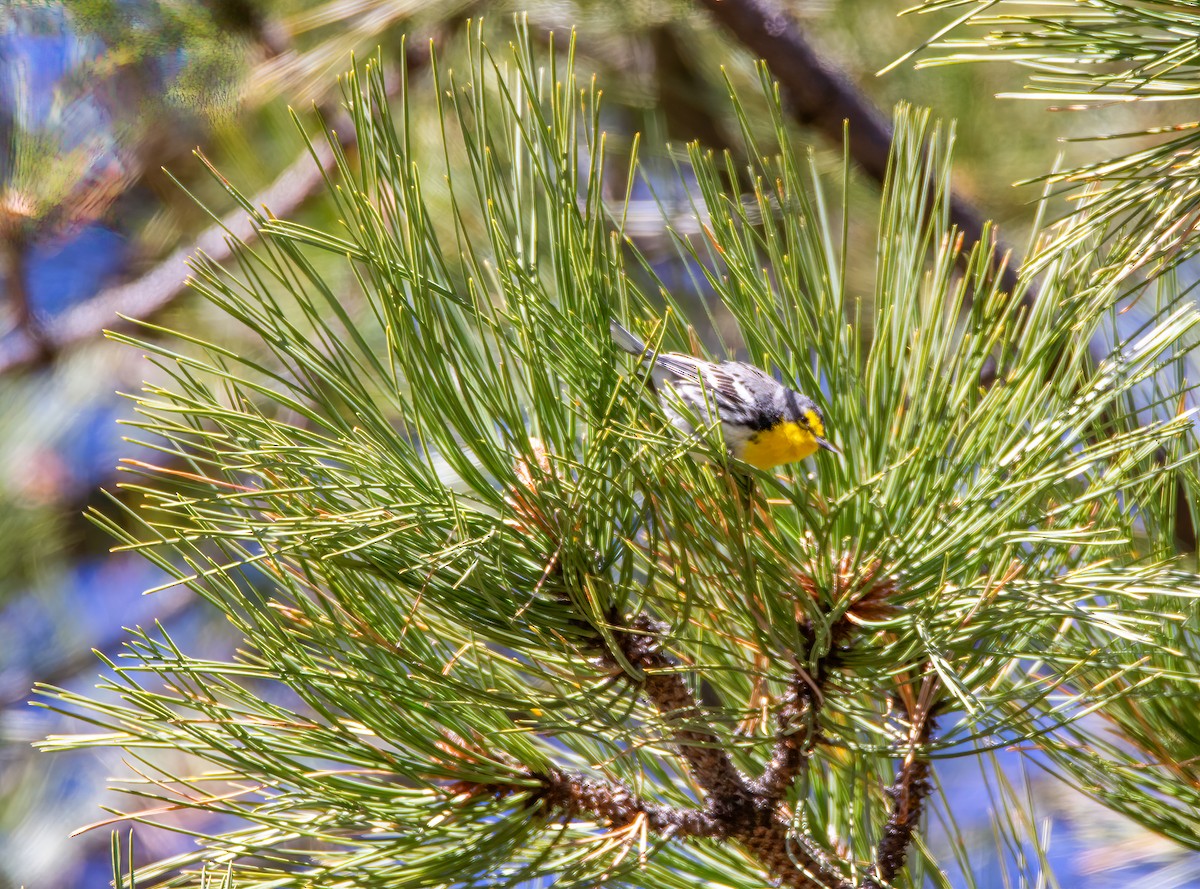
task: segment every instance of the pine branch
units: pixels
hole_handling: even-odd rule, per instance
[[[918,62],[917,66],[1005,61],[1031,72],[1020,91],[999,93],[997,97],[1044,100],[1050,108],[1082,112],[1107,105],[1146,102],[1162,109],[1187,96],[1200,68],[1200,55],[1193,35],[1200,18],[1189,3],[1146,4],[1120,1],[1097,4],[1013,3],[1008,0],[984,4],[966,0],[936,3],[941,12],[956,7],[974,7],[902,58],[933,48],[935,57]],[[1059,218],[1027,265],[1039,271],[1079,243],[1103,245],[1118,279],[1151,279],[1196,256],[1200,205],[1197,201],[1196,159],[1200,151],[1197,127],[1189,118],[1145,120],[1124,133],[1101,132],[1082,139],[1074,132],[1069,141],[1107,142],[1117,148],[1110,157],[1098,157],[1049,171],[1038,178],[1061,197],[1069,194],[1070,211]],[[1166,194],[1178,196],[1176,201],[1159,201]],[[926,0],[914,12],[936,5]]]
[[[623,660],[640,672],[640,676],[630,675],[672,730],[675,746],[688,765],[692,775],[706,793],[706,812],[713,820],[721,835],[739,841],[781,885],[803,889],[844,889],[851,885],[841,878],[833,864],[825,860],[814,850],[800,847],[792,835],[791,822],[779,808],[777,800],[761,791],[736,768],[717,736],[705,726],[699,706],[678,671],[678,663],[661,651],[658,641],[666,627],[641,614],[628,626],[622,626],[619,618],[612,621]],[[621,668],[621,660],[607,653],[603,659],[609,667]]]
[[[674,730],[674,741],[697,782],[707,791],[720,799],[748,798],[752,795],[747,780],[735,766],[717,736],[705,727],[703,717],[694,696],[678,671],[678,665],[660,650],[658,640],[667,628],[645,615],[638,615],[628,628],[620,628],[619,617],[612,621],[624,661],[642,673],[641,677],[628,677],[639,682],[642,692]],[[621,661],[609,654],[602,659],[610,668],[621,668]]]
[[[792,679],[792,686],[777,715],[779,730],[773,754],[757,784],[759,793],[769,799],[779,801],[793,785],[805,766],[817,737],[817,718],[823,699],[824,670],[820,669],[815,676],[795,674]]]
[[[848,889],[852,885],[840,877],[834,863],[825,860],[816,849],[802,848],[793,836],[790,820],[780,807],[778,798],[764,792],[738,769],[718,735],[707,725],[698,702],[681,675],[679,663],[662,650],[661,641],[669,628],[643,612],[630,619],[612,610],[606,620],[619,652],[612,652],[600,631],[584,646],[598,653],[601,666],[624,675],[653,706],[671,731],[671,741],[705,795],[703,823],[688,815],[690,825],[706,832],[693,834],[727,838],[739,841],[780,884],[799,889]],[[529,493],[515,489],[509,499],[521,527],[539,528],[554,538],[554,526],[534,503],[540,476],[552,472],[544,449],[539,441],[534,445],[534,462],[518,461],[516,468],[520,483]],[[560,561],[554,560],[544,575],[563,582],[565,576]],[[572,798],[590,788],[566,789],[551,794],[554,799]],[[673,812],[658,812],[664,825],[676,824],[683,816]],[[617,799],[618,815],[628,814],[626,801]],[[600,794],[599,801],[607,800],[607,789]]]
[[[225,778],[281,788],[279,797],[202,803],[250,822],[245,830],[203,834],[193,862],[234,861],[267,882],[294,872],[296,831],[323,851],[310,879],[396,886],[510,875],[591,885],[652,826],[685,841],[663,843],[645,885],[742,885],[764,873],[784,887],[878,888],[900,876],[929,792],[929,756],[987,732],[1029,738],[1096,704],[1118,684],[1183,674],[1157,618],[1179,622],[1196,578],[1127,552],[1135,521],[1128,506],[1153,509],[1159,492],[1145,461],[1187,422],[1153,427],[1107,413],[1200,326],[1193,309],[1164,316],[1093,374],[1082,361],[1048,364],[1061,345],[1095,329],[1109,308],[1076,295],[1093,275],[1086,260],[1048,276],[1033,324],[997,285],[981,250],[965,276],[955,272],[958,248],[943,229],[944,140],[927,115],[902,109],[876,249],[875,325],[844,322],[846,257],[810,173],[755,151],[755,204],[796,212],[743,214],[710,153],[693,153],[713,262],[701,266],[755,353],[821,397],[846,456],[772,490],[763,526],[732,521],[718,467],[696,466],[642,420],[642,387],[613,363],[608,319],[661,312],[627,278],[618,251],[597,249],[610,231],[599,154],[582,170],[580,146],[602,148],[595,102],[556,55],[543,67],[523,37],[506,69],[476,42],[466,78],[438,94],[454,103],[450,138],[466,150],[472,176],[424,166],[409,129],[391,116],[378,65],[347,78],[364,167],[337,188],[344,223],[335,233],[271,222],[272,250],[247,252],[240,272],[206,277],[207,295],[256,332],[288,371],[263,382],[261,364],[213,344],[207,362],[179,355],[168,341],[147,344],[174,379],[143,398],[143,431],[165,434],[197,460],[180,491],[154,491],[104,526],[226,611],[260,655],[216,664],[185,656],[169,638],[140,634],[133,666],[117,666],[119,702],[61,695],[107,729],[46,746],[176,747],[204,758]],[[758,783],[729,739],[737,700],[790,676],[814,681],[785,702],[772,766]],[[547,814],[582,812],[613,826],[586,855],[513,801],[539,802]],[[356,320],[308,256],[314,249],[345,260],[374,311]],[[263,554],[284,566],[275,608],[248,602],[243,578]],[[807,749],[796,727],[815,718],[840,747],[798,792]],[[1008,384],[982,396],[976,383],[983,359],[1019,336]],[[259,678],[289,686],[321,712],[318,720],[263,700]],[[794,823],[806,809],[855,828],[820,842]],[[878,723],[880,684],[898,675],[899,727]],[[619,747],[639,750],[613,785],[593,769]],[[420,185],[445,173],[453,212],[426,205]],[[580,680],[600,665],[620,687],[605,701]],[[1161,787],[1124,782],[1115,790],[1163,810]],[[935,738],[935,691],[964,718]],[[833,666],[858,632],[853,674],[835,685]],[[796,155],[777,105],[770,105],[781,160]],[[333,758],[355,771],[352,780],[308,768]],[[459,811],[440,794],[456,787],[477,798]],[[892,802],[868,808],[863,784],[887,790]],[[669,320],[664,345],[686,349],[686,332]],[[1019,668],[1028,651],[1039,651],[1044,677]],[[314,423],[308,430],[276,418],[300,411]],[[681,769],[702,803],[673,788]],[[970,302],[971,325],[944,308]],[[307,323],[279,308],[294,295]],[[944,687],[922,665],[938,656]],[[565,76],[540,93],[542,70]]]
[[[644,819],[648,829],[664,837],[713,837],[721,834],[721,827],[708,812],[695,809],[684,809],[647,803],[619,782],[600,781],[573,776],[559,770],[553,770],[542,777],[544,788],[538,796],[545,804],[560,811],[568,817],[576,813],[586,813],[619,828],[631,825],[639,818]]]

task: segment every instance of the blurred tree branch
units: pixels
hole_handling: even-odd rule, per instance
[[[0,374],[35,365],[59,352],[94,338],[105,329],[125,330],[167,308],[187,290],[188,259],[201,251],[220,263],[232,256],[229,238],[252,242],[256,234],[252,218],[238,209],[208,228],[194,241],[178,249],[137,280],[104,289],[88,300],[72,308],[44,327],[39,338],[34,338],[24,326],[0,343]],[[332,169],[334,161],[332,149],[325,143],[314,143],[317,165],[307,151],[284,170],[274,183],[254,197],[256,202],[282,215],[291,213],[322,188],[324,180],[322,173]]]
[[[683,44],[678,25],[666,23],[652,29],[649,35],[655,62],[655,79],[658,91],[658,103],[664,115],[670,135],[685,142],[697,140],[718,153],[728,150],[737,155],[742,154],[741,146],[729,134],[719,118],[712,111],[715,97],[705,77],[695,69]]]
[[[0,686],[0,710],[28,703],[36,685],[57,686],[73,680],[90,667],[98,674],[104,669],[100,655],[114,659],[125,647],[129,638],[127,629],[122,625],[111,627],[106,636],[100,639],[87,638],[84,645],[66,650],[61,657],[41,668],[32,668],[6,680]],[[198,608],[203,604],[203,600],[180,588],[161,598],[165,601],[152,617],[156,621],[173,620]]]
[[[165,310],[187,291],[189,259],[201,252],[220,264],[234,255],[230,239],[249,243],[257,237],[254,221],[239,208],[207,228],[194,240],[176,250],[135,281],[108,287],[47,323],[22,323],[0,342],[0,375],[42,364],[67,349],[95,339],[105,330],[127,330]],[[324,141],[313,142],[313,153],[304,150],[269,186],[255,196],[254,204],[267,207],[278,216],[289,216],[323,188],[326,176],[335,165],[334,150]],[[332,117],[338,141],[344,149],[353,146],[356,136],[345,115],[328,106],[320,108],[327,119]],[[411,71],[425,67],[429,61],[429,42],[415,40],[408,44],[405,62]],[[270,28],[264,32],[272,52],[280,52],[279,39]],[[17,299],[18,310],[28,302]],[[9,295],[18,298],[20,290]]]
[[[849,142],[850,155],[866,173],[881,184],[885,180],[893,131],[885,119],[861,90],[850,81],[843,72],[819,58],[793,20],[770,0],[699,0],[724,27],[755,55],[763,59],[784,90],[785,107],[800,124],[817,129],[835,144],[842,144],[845,121],[853,138]],[[966,236],[968,243],[979,241],[984,237],[984,218],[974,206],[957,193],[951,193],[948,205],[949,220]],[[1001,262],[999,272],[1004,289],[1013,290],[1018,282],[1017,263]],[[1010,247],[998,242],[998,255],[1012,252]]]
[[[8,299],[10,303],[15,327],[15,336],[23,338],[34,361],[43,360],[49,351],[44,331],[32,308],[26,280],[26,266],[24,260],[26,240],[20,233],[16,224],[9,226],[0,224],[0,279],[6,282]]]

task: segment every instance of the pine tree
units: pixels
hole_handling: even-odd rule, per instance
[[[96,733],[50,738],[47,748],[121,747],[134,768],[124,817],[140,824],[181,808],[233,816],[219,832],[196,834],[197,852],[140,869],[139,885],[203,885],[216,873],[243,887],[537,885],[870,887],[948,885],[947,866],[921,840],[922,819],[936,806],[953,833],[953,802],[937,785],[939,759],[970,756],[987,772],[999,747],[1026,745],[1067,782],[1156,831],[1196,848],[1200,798],[1181,748],[1196,741],[1196,575],[1175,557],[1175,488],[1194,464],[1181,368],[1200,316],[1163,277],[1147,296],[1153,317],[1098,360],[1088,350],[1130,287],[1104,239],[1076,238],[1009,292],[988,243],[965,244],[947,220],[953,130],[912,107],[897,109],[889,176],[879,204],[873,292],[847,286],[848,166],[830,178],[795,141],[765,70],[761,96],[731,96],[751,168],[693,146],[685,161],[696,181],[692,213],[674,214],[673,243],[707,295],[707,311],[733,317],[737,334],[708,353],[673,294],[624,228],[639,166],[608,157],[598,84],[576,80],[571,43],[538,51],[521,29],[502,53],[478,31],[462,66],[433,65],[427,82],[405,82],[395,115],[380,64],[359,65],[342,82],[360,152],[352,159],[325,133],[339,163],[328,185],[342,224],[329,232],[272,216],[227,185],[261,230],[230,271],[198,258],[193,287],[261,340],[261,353],[245,354],[182,331],[136,343],[172,380],[139,395],[146,482],[95,520],[222,611],[244,640],[235,658],[220,662],[188,656],[162,626],[137,630],[97,696],[54,690],[51,704],[96,725]],[[817,398],[841,450],[775,474],[732,464],[715,431],[685,438],[665,421],[642,371],[609,341],[614,316],[662,348],[750,359]],[[1040,845],[1023,800],[996,775],[1005,803],[996,827],[1007,843]],[[414,94],[433,88],[441,138],[429,145],[408,113]],[[965,841],[949,853],[971,872]]]

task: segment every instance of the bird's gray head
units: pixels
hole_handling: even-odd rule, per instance
[[[825,426],[824,417],[814,401],[807,396],[789,389],[785,392],[783,408],[784,419],[810,431],[819,438],[823,438],[825,434]]]

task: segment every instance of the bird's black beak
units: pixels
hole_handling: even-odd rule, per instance
[[[817,444],[821,448],[829,451],[839,456],[842,456],[842,451],[837,447],[825,439],[820,437],[816,437]]]

